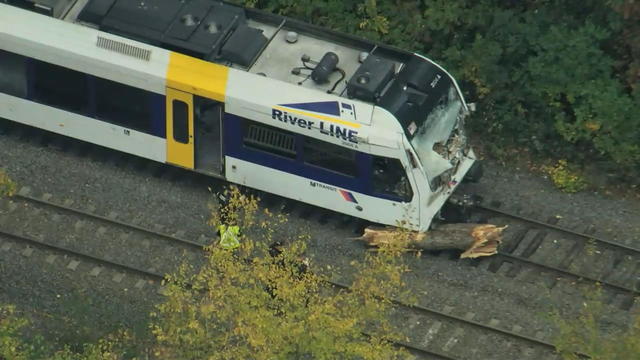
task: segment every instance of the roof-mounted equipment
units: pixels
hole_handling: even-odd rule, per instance
[[[333,52],[326,52],[317,64],[311,73],[311,77],[313,81],[319,84],[323,84],[329,81],[331,74],[336,71],[339,60],[338,56]]]
[[[369,53],[347,84],[347,94],[350,98],[354,98],[366,101],[375,101],[381,94],[383,90],[395,73],[395,67],[393,62]]]

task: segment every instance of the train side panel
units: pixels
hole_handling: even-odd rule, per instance
[[[160,162],[165,162],[165,140],[161,138],[77,114],[5,94],[0,93],[0,117],[38,128],[78,139],[95,144]]]
[[[422,176],[409,156],[401,127],[389,113],[381,114],[374,105],[198,59],[75,24],[66,23],[3,5],[0,17],[0,49],[15,56],[4,64],[0,58],[0,71],[16,69],[24,75],[0,76],[0,117],[146,158],[202,172],[240,184],[375,222],[393,225],[405,219],[411,228],[425,228],[456,185],[452,183],[447,190],[434,194],[417,178]],[[213,135],[199,135],[198,130],[207,129],[215,119],[220,125]],[[219,167],[204,168],[203,154],[211,154]],[[464,163],[464,171],[472,163]]]
[[[415,223],[417,221],[416,217],[411,215],[415,207],[410,203],[404,203],[372,196],[308,178],[233,157],[227,156],[225,161],[227,179],[232,182],[331,210],[378,223],[396,225],[399,219],[406,219]]]

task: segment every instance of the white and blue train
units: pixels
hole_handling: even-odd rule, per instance
[[[476,160],[462,129],[468,110],[457,83],[443,68],[424,57],[282,17],[213,0],[27,0],[4,0],[10,4],[0,4],[0,117],[138,156],[200,172],[232,182],[382,224],[396,225],[400,220],[414,230],[427,230],[434,218]]]

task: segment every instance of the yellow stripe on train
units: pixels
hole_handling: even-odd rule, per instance
[[[170,52],[169,63],[166,78],[166,86],[172,88],[219,101],[224,102],[225,100],[229,68],[228,67],[216,64],[174,52]]]

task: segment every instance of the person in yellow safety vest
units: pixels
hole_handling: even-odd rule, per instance
[[[221,238],[220,242],[220,246],[224,249],[228,250],[232,250],[240,246],[239,237],[239,226],[228,226],[223,224],[218,227],[218,230]]]

